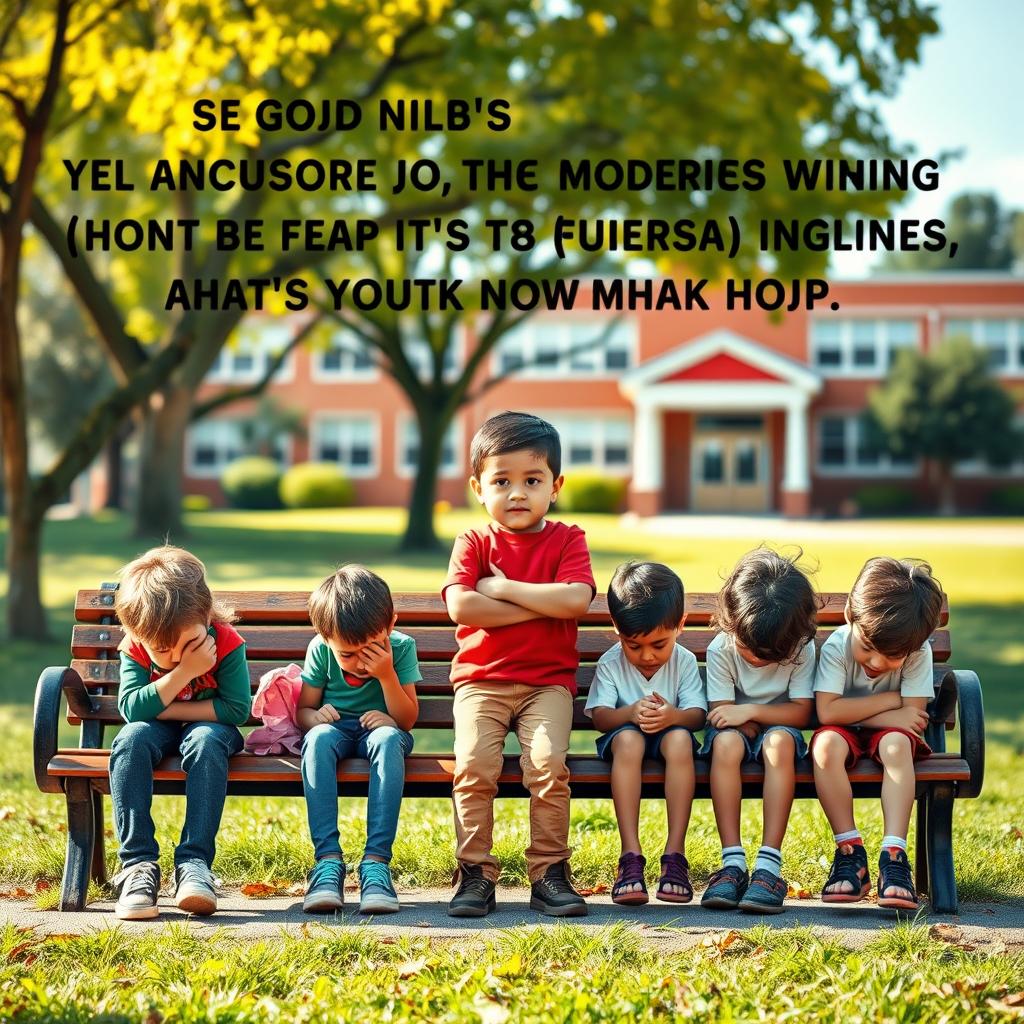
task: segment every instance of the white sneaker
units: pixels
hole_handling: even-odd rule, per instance
[[[157,902],[160,885],[160,869],[157,862],[139,862],[123,869],[111,880],[118,893],[118,899],[114,914],[120,919],[129,920],[139,920],[156,918],[159,913]]]
[[[206,916],[214,913],[217,909],[217,898],[214,879],[209,867],[204,862],[197,860],[189,860],[175,867],[175,904],[179,909],[191,914]]]

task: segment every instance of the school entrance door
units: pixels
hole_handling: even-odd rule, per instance
[[[692,483],[692,510],[700,512],[760,513],[770,509],[769,446],[764,415],[696,415],[691,451]]]

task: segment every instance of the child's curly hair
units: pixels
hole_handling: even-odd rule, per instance
[[[862,568],[850,592],[846,609],[849,622],[858,625],[865,639],[881,654],[893,658],[905,656],[921,647],[938,625],[945,595],[929,564],[919,560],[881,556],[869,559]]]
[[[156,647],[172,647],[183,630],[200,623],[229,622],[235,617],[232,610],[214,601],[205,577],[205,566],[199,558],[180,547],[164,545],[149,550],[122,568],[120,585],[116,593],[115,608],[121,624],[137,639]]]
[[[776,663],[786,663],[796,658],[808,641],[814,639],[816,632],[816,619],[819,603],[809,580],[798,564],[803,552],[799,549],[793,557],[786,557],[766,547],[759,547],[741,557],[718,594],[714,625],[731,636],[758,659]]]

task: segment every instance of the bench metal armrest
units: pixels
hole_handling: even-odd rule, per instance
[[[961,756],[967,761],[971,771],[971,781],[957,783],[957,795],[961,797],[976,797],[980,794],[984,779],[985,739],[984,714],[980,679],[974,671],[950,669],[946,678],[952,678],[956,686],[961,748]]]
[[[71,668],[50,666],[43,670],[38,679],[35,696],[33,715],[33,765],[35,778],[39,791],[57,793],[64,792],[59,780],[48,775],[48,764],[55,755],[58,747],[58,732],[62,692],[74,692],[77,699],[81,693],[91,707],[92,700],[78,673]]]

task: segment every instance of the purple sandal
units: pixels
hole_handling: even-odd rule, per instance
[[[617,904],[624,905],[640,905],[648,903],[649,897],[644,878],[644,871],[646,860],[642,855],[628,851],[620,857],[616,876],[612,891],[612,901]],[[639,882],[640,889],[636,890],[631,888]]]
[[[688,861],[682,853],[664,854],[661,859],[661,869],[662,873],[658,883],[657,900],[672,903],[690,903],[693,897],[693,891],[688,872]],[[680,892],[672,891],[668,886],[676,886],[684,890]]]

